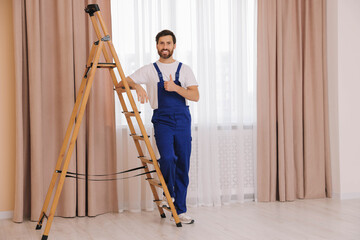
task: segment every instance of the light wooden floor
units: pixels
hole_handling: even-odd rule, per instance
[[[197,221],[192,225],[185,225],[181,228],[177,228],[168,218],[162,220],[156,211],[150,212],[134,213],[128,212],[116,214],[105,214],[97,217],[67,218],[56,217],[51,228],[49,239],[67,240],[71,239],[115,239],[136,240],[141,239],[152,240],[171,239],[175,240],[226,239],[234,239],[238,240],[245,239],[284,239],[288,240],[303,239],[327,239],[342,240],[347,239],[360,240],[360,199],[352,200],[318,199],[316,200],[298,200],[294,202],[278,203],[260,203],[250,202],[219,207],[206,207],[192,208],[188,210]],[[20,224],[14,223],[10,220],[0,220],[0,240],[15,239],[40,239],[45,226],[39,231],[34,230],[37,223],[28,221]]]

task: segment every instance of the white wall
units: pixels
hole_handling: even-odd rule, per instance
[[[360,0],[327,0],[328,20],[327,19],[328,42],[328,63],[329,97],[330,133],[334,195],[338,196],[342,199],[353,198],[360,198],[360,96],[360,4]]]
[[[339,139],[338,106],[338,0],[327,0],[327,44],[328,50],[327,54],[328,60],[328,78],[329,112],[330,141],[330,152],[332,168],[332,175],[333,191],[336,196],[340,196],[340,187],[339,154]]]

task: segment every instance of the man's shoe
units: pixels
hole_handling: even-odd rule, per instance
[[[188,224],[193,224],[195,222],[194,219],[193,219],[185,213],[180,214],[178,215],[181,222],[181,223]],[[171,217],[170,221],[171,219],[171,221],[175,221],[173,217]]]
[[[164,195],[163,198],[163,199],[160,204],[160,207],[162,207],[170,209],[170,207],[168,203],[167,199]],[[172,198],[173,203],[174,202],[174,198]]]

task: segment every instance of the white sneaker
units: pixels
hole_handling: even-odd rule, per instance
[[[170,207],[168,203],[167,199],[164,195],[163,198],[163,199],[160,204],[160,207],[166,208],[170,209]],[[172,199],[173,203],[175,199],[173,197]]]
[[[195,222],[194,219],[193,219],[185,213],[180,214],[178,215],[181,222],[185,224],[193,224]],[[171,221],[175,221],[173,217],[171,217],[170,221],[171,219]]]

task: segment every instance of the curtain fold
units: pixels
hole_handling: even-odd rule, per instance
[[[331,184],[329,146],[327,82],[326,69],[326,31],[325,0],[295,0],[291,1],[283,0],[258,0],[258,73],[257,86],[258,136],[257,167],[258,201],[291,201],[297,199],[331,197]]]
[[[89,17],[84,11],[88,1],[63,1],[13,0],[14,17],[16,89],[16,175],[14,221],[19,222],[28,217],[32,220],[38,220],[56,163],[69,121],[78,89],[85,69],[86,61],[92,44],[96,39]],[[76,145],[70,162],[69,171],[81,173],[96,174],[114,172],[116,168],[114,96],[112,88],[112,82],[108,73],[97,71],[85,114],[80,129]],[[116,182],[91,182],[66,178],[57,209],[56,215],[65,217],[82,216],[92,216],[111,211],[117,211],[117,205]],[[110,1],[106,0],[94,2],[99,4],[102,13],[110,30]]]

